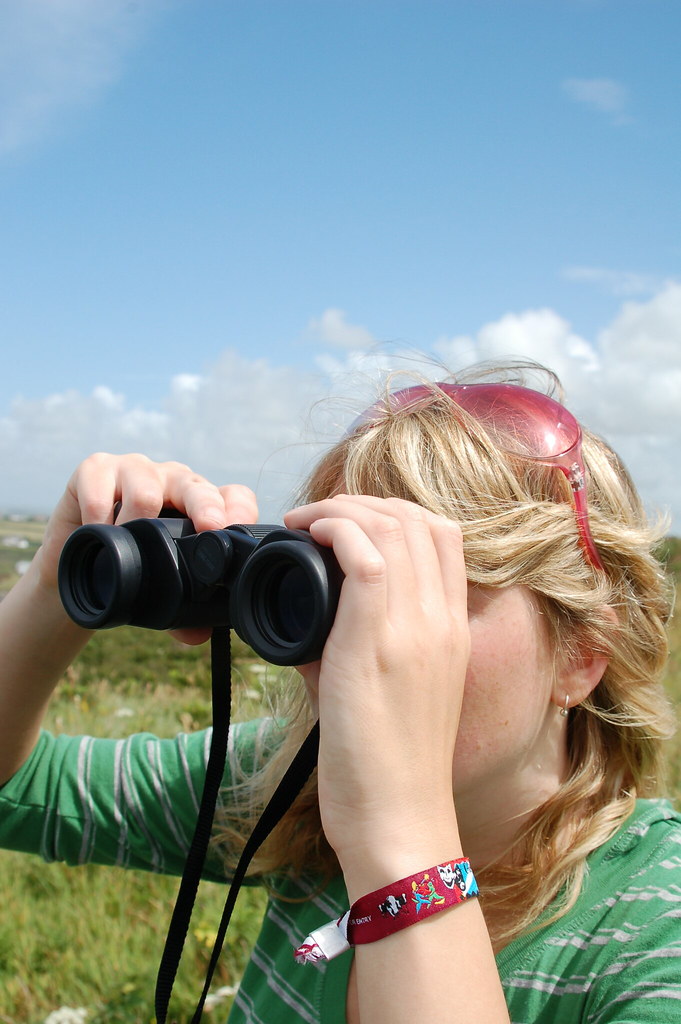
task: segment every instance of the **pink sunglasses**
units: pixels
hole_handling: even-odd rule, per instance
[[[438,382],[431,385],[417,385],[392,393],[387,401],[381,400],[370,407],[355,420],[348,431],[348,435],[363,427],[375,426],[389,412],[393,413],[404,410],[434,396],[438,388],[481,424],[495,444],[506,453],[557,468],[566,476],[572,489],[576,519],[582,547],[589,562],[600,571],[604,568],[595,546],[589,525],[585,486],[586,473],[582,455],[582,432],[579,423],[571,413],[549,396],[519,385],[496,383],[461,385]]]

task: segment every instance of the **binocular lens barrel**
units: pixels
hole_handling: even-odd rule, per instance
[[[134,538],[124,530],[109,526],[84,526],[71,536],[63,551],[59,569],[59,588],[63,604],[71,617],[81,625],[91,629],[125,624],[129,619],[139,588],[142,558]]]
[[[304,570],[298,565],[275,564],[268,569],[261,571],[259,582],[260,586],[252,611],[259,628],[275,642],[278,639],[290,644],[298,643],[308,635],[314,621],[314,602]]]
[[[80,583],[79,592],[82,596],[84,605],[92,608],[96,612],[104,611],[109,605],[116,589],[115,564],[105,546],[93,542],[83,553],[83,560],[79,567],[80,571]]]

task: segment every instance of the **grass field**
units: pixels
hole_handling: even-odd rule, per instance
[[[72,869],[4,851],[0,855],[0,1024],[114,1024],[152,1024],[156,972],[178,883],[176,879],[91,867]],[[161,735],[202,728],[211,721],[209,649],[182,647],[163,634],[124,628],[99,632],[62,680],[49,713],[48,726],[57,731],[115,736],[146,729]],[[224,887],[205,883],[200,893],[175,990],[172,1015],[179,1022],[189,1021],[199,995],[226,892]],[[259,925],[265,897],[259,890],[242,890],[213,988],[217,995],[215,1006],[204,1015],[206,1020],[224,1021]],[[238,695],[238,717],[245,718],[260,709],[279,678],[277,670],[256,661],[238,640],[233,648],[235,689]],[[29,536],[29,548],[0,548],[0,590],[6,589],[14,576],[15,562],[32,557],[43,525],[0,522],[0,541],[7,536]],[[681,702],[681,627],[677,617],[673,624],[668,686],[676,701]],[[678,737],[669,744],[670,781],[676,795],[681,794],[681,742]],[[668,555],[678,580],[681,570],[681,542],[670,542]],[[59,1018],[49,1015],[63,1005],[74,1011]]]

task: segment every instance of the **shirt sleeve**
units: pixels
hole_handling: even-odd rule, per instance
[[[30,758],[13,778],[0,789],[0,847],[39,854],[47,861],[59,860],[69,864],[98,863],[179,875],[183,869],[196,822],[210,748],[211,729],[164,740],[143,732],[122,740],[59,736],[43,732]],[[224,783],[227,788],[250,772],[266,748],[272,722],[265,720],[231,726]],[[216,881],[226,880],[219,856],[211,857],[203,876]]]

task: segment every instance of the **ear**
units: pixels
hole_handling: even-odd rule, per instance
[[[552,701],[559,708],[566,708],[566,697],[569,707],[573,708],[587,698],[599,683],[607,668],[609,659],[605,654],[582,646],[558,669],[552,695]],[[616,613],[611,606],[603,606],[598,611],[616,626],[618,622]]]

